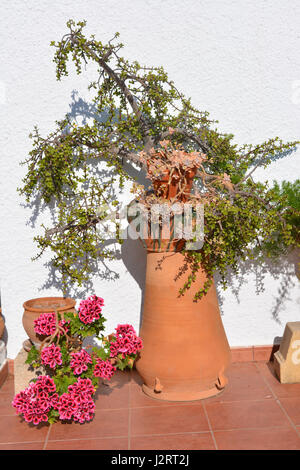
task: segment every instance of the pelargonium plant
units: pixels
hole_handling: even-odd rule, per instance
[[[33,345],[28,354],[26,362],[34,368],[44,367],[45,375],[41,375],[31,381],[27,388],[16,395],[12,403],[18,414],[22,415],[26,422],[36,425],[43,423],[53,423],[59,420],[84,423],[93,419],[95,408],[95,392],[99,385],[99,379],[110,381],[117,369],[123,370],[127,367],[132,368],[139,352],[143,347],[142,342],[131,325],[126,324],[117,326],[116,332],[108,337],[103,336],[105,318],[101,315],[104,301],[101,297],[93,295],[82,301],[79,306],[78,313],[71,312],[62,314],[55,312],[41,314],[34,322],[34,328],[36,333],[45,337],[39,349]],[[101,341],[99,347],[83,347],[84,338],[95,335]]]

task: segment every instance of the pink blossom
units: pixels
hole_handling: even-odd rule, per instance
[[[50,313],[44,313],[39,316],[35,321],[34,319],[34,329],[36,333],[45,336],[49,336],[54,334],[56,330],[56,315],[55,311]],[[70,322],[65,320],[60,320],[58,323],[63,329],[66,333],[68,330],[68,326],[66,325]]]
[[[91,379],[86,379],[78,378],[77,382],[76,382],[68,387],[68,390],[76,395],[80,396],[83,395],[91,395],[95,392],[95,388],[92,383]]]
[[[93,418],[95,409],[95,405],[94,401],[90,398],[86,397],[86,399],[80,403],[77,407],[75,412],[74,413],[73,417],[74,421],[76,421],[80,423],[83,423],[89,421]]]
[[[43,348],[42,352],[41,353],[41,359],[44,365],[49,365],[49,367],[54,369],[57,365],[61,365],[62,363],[62,357],[60,347],[52,343],[50,346]]]
[[[71,355],[72,359],[70,363],[70,367],[72,368],[75,375],[80,375],[82,372],[87,370],[88,366],[88,364],[92,363],[92,360],[90,355],[83,349],[79,352],[75,352],[71,353]]]
[[[59,398],[60,398],[58,394],[56,393],[54,393],[51,397],[51,405],[54,409],[58,409],[59,402]]]
[[[78,314],[81,321],[86,324],[90,324],[97,320],[99,320],[101,315],[102,309],[101,307],[104,305],[104,300],[101,298],[94,295],[89,297],[85,300],[82,300],[79,305]]]
[[[131,354],[137,354],[138,351],[142,349],[143,346],[141,338],[136,335],[134,328],[130,325],[124,324],[126,325],[118,325],[116,329],[116,335],[113,341],[110,342],[110,357],[115,357],[119,354],[121,354],[124,359],[126,355]]]
[[[52,395],[56,390],[55,384],[52,378],[48,376],[40,376],[35,383],[30,383],[27,388],[16,395],[12,403],[13,407],[16,409],[17,413],[23,414],[24,418],[26,422],[31,422],[35,425],[37,425],[41,422],[48,422],[48,413],[52,407],[52,400],[56,394]]]
[[[79,378],[75,384],[68,386],[68,393],[64,393],[59,399],[57,408],[59,412],[60,419],[65,420],[73,420],[78,422],[83,423],[92,419],[94,415],[95,405],[92,396],[95,390],[90,379],[83,379]]]
[[[105,360],[97,359],[97,362],[95,366],[94,372],[94,376],[103,378],[108,379],[110,380],[116,370],[116,367],[115,367],[111,364],[109,360]]]
[[[121,324],[123,325],[118,324],[116,328],[115,331],[116,329],[117,336],[121,336],[125,335],[129,333],[134,333],[132,334],[136,335],[136,333],[132,325],[126,324]]]
[[[120,348],[121,350],[123,346],[122,339],[123,338],[118,338],[120,339],[115,339],[115,340],[110,342],[110,357],[113,358],[117,356],[120,352]]]
[[[36,387],[38,391],[43,391],[43,390],[48,393],[52,393],[56,391],[56,387],[53,379],[47,375],[43,376],[39,376],[36,382],[35,383],[35,387]]]
[[[34,319],[34,329],[37,334],[48,336],[52,335],[55,332],[56,328],[56,316],[55,312],[51,312],[53,313],[44,313],[39,316],[35,321]]]
[[[68,393],[65,393],[60,396],[57,408],[59,412],[59,418],[62,420],[71,420],[76,409],[76,405],[74,402],[72,395]]]

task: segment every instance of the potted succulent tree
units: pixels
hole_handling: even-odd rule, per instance
[[[261,244],[261,249],[260,251],[263,256],[267,256],[271,258],[277,258],[281,256],[285,256],[291,254],[294,261],[296,274],[300,279],[300,180],[298,179],[292,182],[284,181],[280,182],[274,181],[272,189],[274,194],[274,200],[278,200],[278,206],[279,216],[284,218],[291,231],[291,240],[290,238],[287,244],[285,238],[280,230],[275,230],[270,237]]]
[[[252,177],[256,168],[268,166],[275,155],[292,151],[298,142],[283,143],[279,138],[272,138],[258,145],[245,145],[241,147],[234,143],[232,135],[219,132],[207,112],[198,111],[176,87],[162,67],[143,67],[136,61],[132,63],[120,56],[119,50],[124,46],[116,41],[118,34],[105,44],[93,37],[87,38],[84,34],[85,22],[68,21],[68,31],[60,41],[54,43],[57,80],[68,74],[68,59],[73,59],[78,74],[90,60],[98,66],[98,75],[88,88],[94,91],[93,103],[96,119],[78,126],[69,115],[57,123],[57,128],[46,138],[42,137],[36,127],[33,133],[33,148],[27,160],[28,172],[24,179],[21,191],[30,201],[37,195],[46,203],[55,202],[57,221],[36,238],[40,251],[38,256],[48,249],[54,253],[52,263],[59,270],[64,286],[75,282],[81,284],[89,277],[95,259],[111,259],[114,253],[105,241],[105,233],[97,229],[106,218],[108,204],[119,205],[116,187],[121,188],[132,178],[123,163],[142,166],[152,181],[154,193],[139,195],[141,203],[152,206],[160,198],[173,202],[174,198],[181,202],[202,201],[205,216],[203,245],[201,249],[188,250],[182,241],[162,243],[158,249],[148,242],[147,281],[142,330],[144,348],[137,365],[145,381],[144,391],[152,396],[163,399],[176,400],[196,399],[218,393],[226,383],[225,371],[230,359],[228,344],[219,313],[213,278],[215,271],[219,271],[225,288],[227,268],[238,271],[239,261],[253,256],[253,249],[270,238],[273,232],[279,229],[286,244],[292,243],[291,227],[280,214],[281,198],[274,198],[274,193],[267,183],[255,182]],[[95,169],[105,161],[108,171],[98,176]],[[199,192],[191,192],[193,180]],[[162,253],[167,246],[174,251]]]

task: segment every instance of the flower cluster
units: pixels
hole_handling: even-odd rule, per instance
[[[92,364],[92,359],[90,355],[83,349],[81,351],[77,352],[73,352],[70,354],[72,358],[70,363],[70,367],[72,368],[75,375],[80,375],[80,374],[88,369],[88,364]]]
[[[135,330],[132,325],[126,324],[119,325],[115,329],[118,336],[125,336],[129,334],[137,335],[136,334]]]
[[[31,383],[27,388],[16,395],[12,403],[18,413],[22,413],[26,421],[38,425],[39,423],[48,421],[48,415],[51,410],[57,410],[61,420],[72,420],[83,423],[92,419],[94,415],[95,405],[92,396],[95,390],[90,379],[78,379],[78,381],[68,387],[68,392],[63,394],[59,397],[56,391],[56,387],[52,378],[48,376],[40,376],[35,383]]]
[[[39,316],[35,321],[34,319],[34,331],[38,334],[45,336],[49,336],[54,334],[57,328],[56,315],[55,311],[50,313],[44,313]],[[64,332],[67,332],[68,330],[67,322],[63,320],[59,320],[58,325],[62,328]]]
[[[83,423],[92,419],[94,415],[95,404],[91,396],[95,393],[95,389],[90,379],[83,379],[79,378],[75,384],[68,386],[68,392],[61,395],[57,407],[59,414],[60,420],[73,420],[80,423]]]
[[[24,415],[25,420],[36,425],[42,422],[53,423],[58,420],[84,423],[93,419],[95,409],[94,396],[95,391],[99,384],[99,378],[110,380],[117,369],[123,370],[127,367],[133,367],[136,352],[142,348],[141,340],[136,335],[134,328],[127,324],[117,326],[116,333],[113,337],[106,338],[102,335],[104,318],[101,314],[104,302],[101,297],[93,295],[80,303],[78,314],[74,311],[66,312],[62,315],[54,312],[41,314],[34,322],[34,329],[36,333],[46,337],[38,350],[33,344],[25,361],[34,368],[41,367],[47,367],[47,375],[40,376],[24,390],[16,395],[12,403],[18,414]],[[89,336],[93,336],[102,341],[102,345],[92,348],[88,352],[82,347],[84,339]]]
[[[48,412],[54,407],[55,407],[58,401],[58,396],[56,392],[56,387],[53,379],[48,376],[39,376],[35,383],[30,383],[27,388],[16,395],[12,403],[17,412],[23,414],[24,418],[26,422],[31,422],[36,425],[42,422],[48,422]]]
[[[131,325],[125,324],[123,325],[118,325],[116,329],[116,334],[113,338],[113,341],[110,342],[110,357],[113,358],[117,356],[118,354],[122,354],[123,359],[126,355],[137,354],[141,350],[143,346],[141,338],[136,335],[134,328]]]
[[[94,375],[95,377],[99,377],[110,380],[114,374],[115,370],[116,372],[116,367],[113,366],[109,360],[107,360],[97,359],[97,361],[94,370]]]
[[[80,320],[85,324],[90,324],[94,322],[95,320],[99,320],[101,315],[102,310],[102,306],[104,306],[104,300],[100,297],[93,295],[84,300],[81,301],[79,306],[78,313]]]
[[[55,369],[57,365],[61,365],[62,363],[62,357],[60,347],[55,345],[53,342],[50,346],[44,347],[42,351],[41,352],[41,360],[44,365],[48,365],[50,368]]]

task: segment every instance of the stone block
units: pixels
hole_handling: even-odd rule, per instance
[[[300,321],[298,322],[288,322],[285,328],[283,338],[281,342],[279,350],[274,355],[274,365],[275,371],[281,383],[300,383]]]
[[[29,384],[32,379],[36,378],[40,375],[46,374],[46,370],[42,367],[35,369],[31,368],[30,365],[25,363],[27,357],[27,353],[23,348],[18,354],[14,361],[14,376],[15,394],[16,394],[25,389]]]

